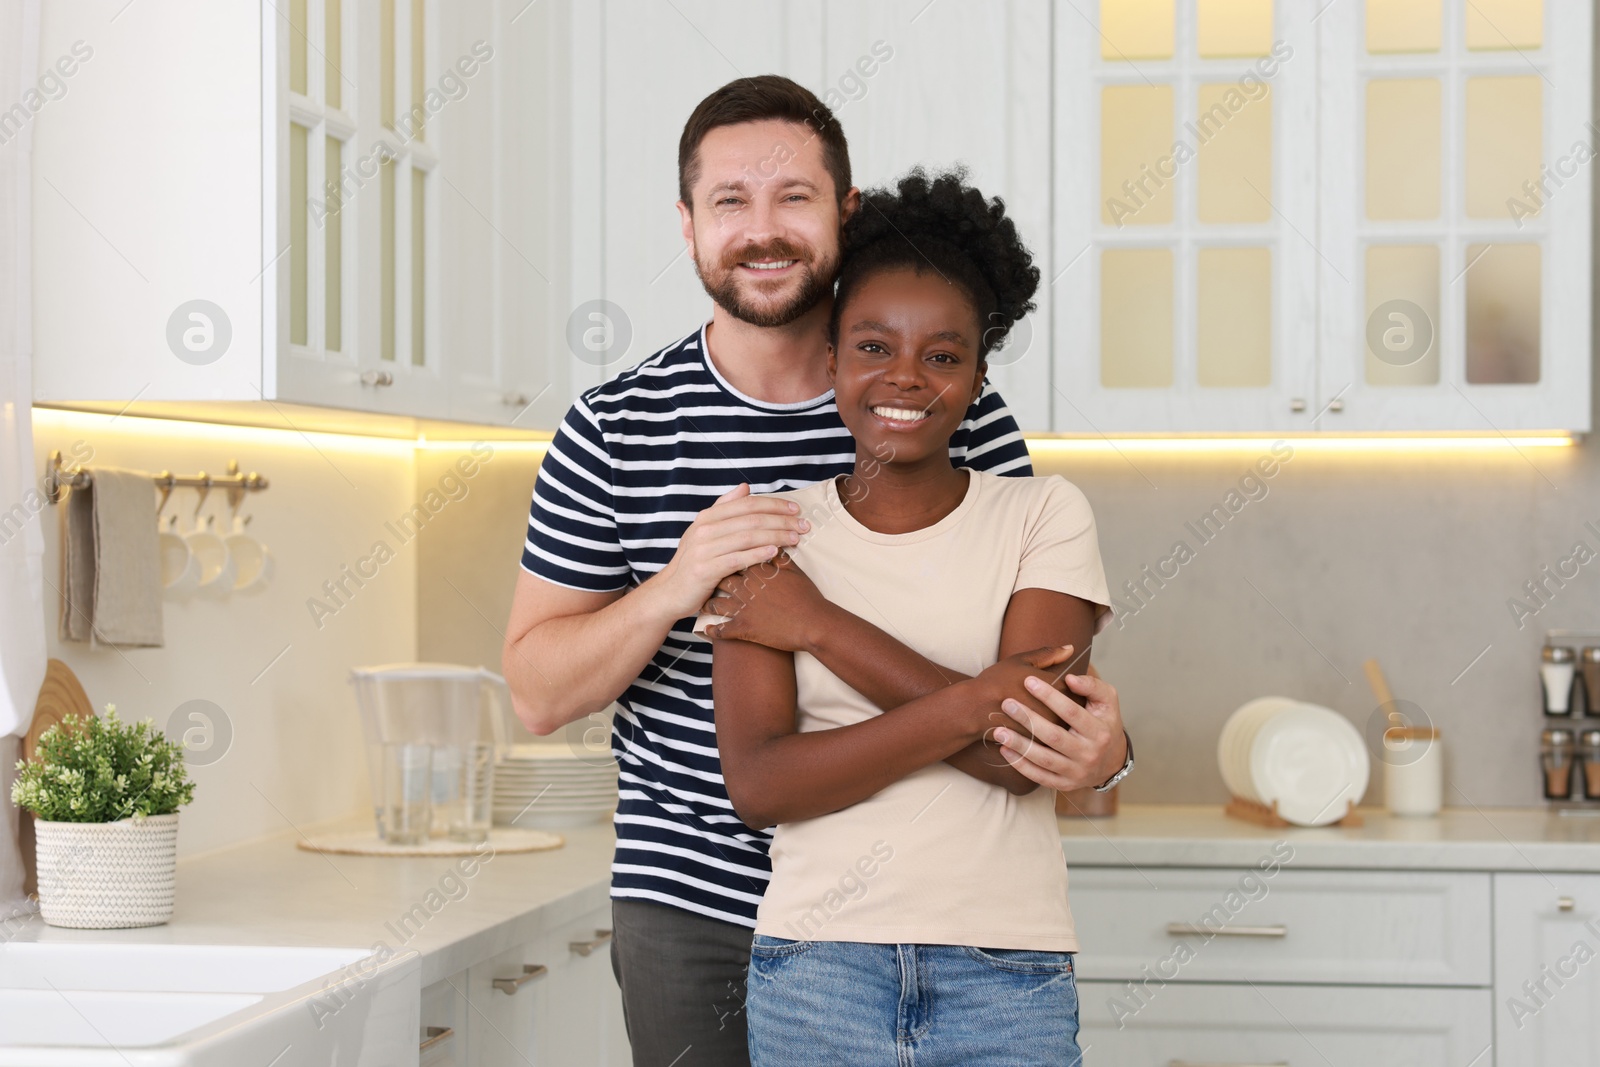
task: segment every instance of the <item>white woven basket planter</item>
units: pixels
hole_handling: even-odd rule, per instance
[[[157,925],[169,921],[174,905],[178,813],[107,823],[36,822],[36,855],[41,914],[47,924],[64,927],[105,929]]]

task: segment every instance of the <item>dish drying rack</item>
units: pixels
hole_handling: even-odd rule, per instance
[[[1270,828],[1281,828],[1295,825],[1282,818],[1277,811],[1278,802],[1275,798],[1270,806],[1248,799],[1231,795],[1230,801],[1224,808],[1225,815]],[[1328,825],[1348,828],[1359,827],[1364,824],[1364,819],[1356,809],[1354,801],[1347,798],[1346,814]]]

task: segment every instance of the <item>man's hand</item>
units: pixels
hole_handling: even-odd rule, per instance
[[[747,567],[772,558],[781,549],[796,544],[811,524],[799,515],[799,507],[795,502],[767,496],[751,496],[748,484],[742,484],[718,498],[712,506],[699,513],[683,535],[671,560],[651,581],[677,619],[697,614],[722,579]]]
[[[785,551],[774,559],[756,564],[719,582],[716,593],[703,608],[706,612],[727,617],[731,621],[707,627],[706,634],[713,639],[743,640],[783,651],[812,651],[818,628],[825,625],[831,607],[811,580]]]
[[[1128,754],[1116,688],[1096,675],[1065,675],[1066,687],[1086,700],[1084,708],[1036,678],[1024,679],[1025,688],[1065,723],[1064,728],[1014,699],[1003,700],[1001,708],[1028,732],[999,729],[994,732],[1006,758],[1019,773],[1045,787],[1061,791],[1101,785],[1124,766]]]

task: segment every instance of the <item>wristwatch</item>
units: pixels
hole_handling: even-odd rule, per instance
[[[1097,792],[1107,792],[1127,777],[1131,772],[1134,766],[1134,754],[1130,736],[1125,729],[1124,733],[1127,750],[1127,760],[1120,770],[1115,773],[1111,778],[1101,785],[1092,788]]]

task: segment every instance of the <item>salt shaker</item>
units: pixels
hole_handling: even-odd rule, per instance
[[[1574,650],[1565,646],[1545,646],[1542,651],[1541,680],[1544,714],[1548,716],[1567,716],[1571,714],[1571,699],[1576,674]]]
[[[1568,800],[1572,794],[1573,747],[1574,739],[1572,730],[1561,728],[1551,728],[1543,731],[1541,738],[1541,763],[1543,775],[1543,790],[1546,800]]]
[[[1442,804],[1443,780],[1443,756],[1440,730],[1430,727],[1389,727],[1383,734],[1384,754],[1385,806],[1391,814],[1406,816],[1431,816],[1439,814]]]

